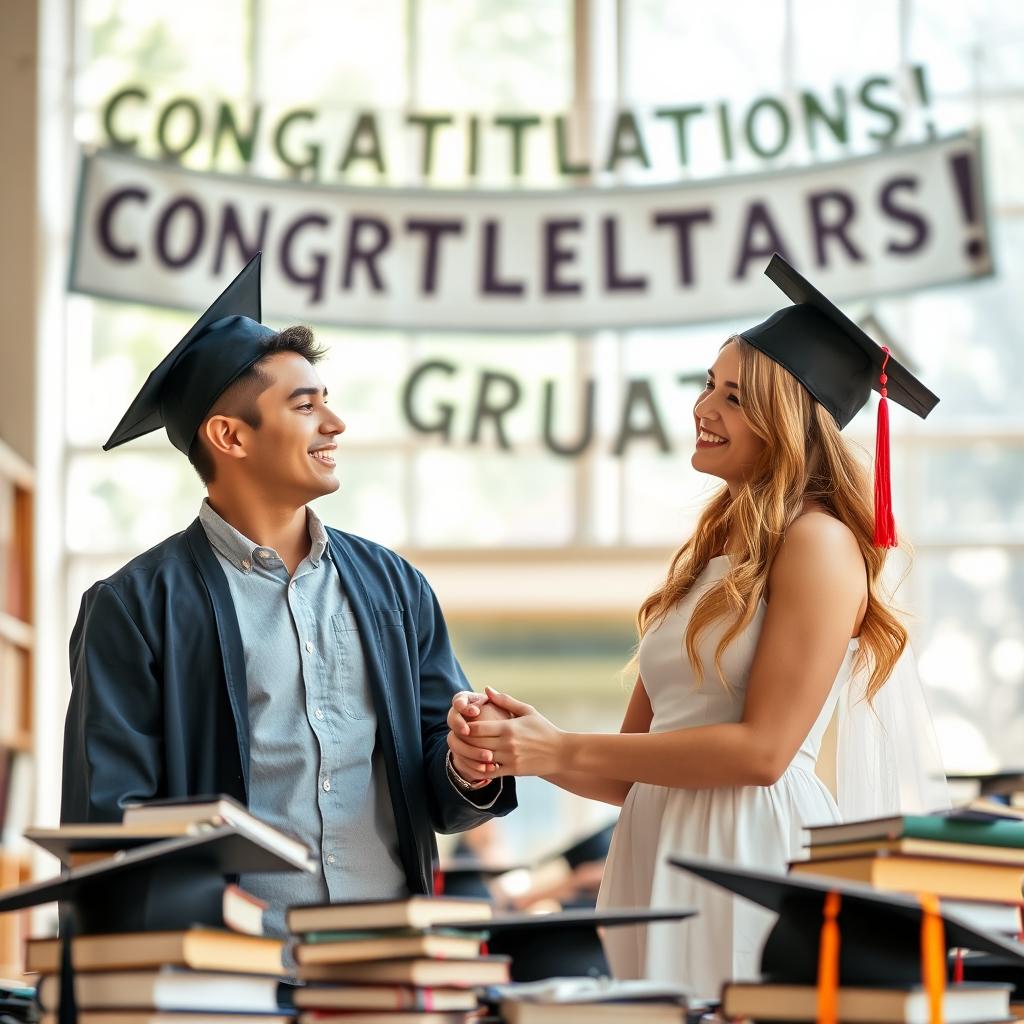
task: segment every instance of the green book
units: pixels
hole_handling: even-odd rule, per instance
[[[817,846],[873,840],[915,839],[955,843],[1017,848],[1024,848],[1024,821],[1007,819],[985,820],[973,820],[937,815],[907,815],[809,828],[810,846]]]

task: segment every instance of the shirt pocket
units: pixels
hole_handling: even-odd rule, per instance
[[[359,631],[348,612],[341,612],[331,617],[337,652],[338,680],[341,694],[342,710],[350,718],[362,720],[374,718],[375,710]]]

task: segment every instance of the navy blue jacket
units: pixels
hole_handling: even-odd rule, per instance
[[[183,532],[165,540],[86,592],[70,642],[72,690],[65,728],[61,819],[65,822],[119,821],[126,801],[225,793],[246,804],[250,760],[246,678],[240,633],[228,585],[198,519]],[[503,793],[490,811],[478,810],[454,790],[445,772],[447,715],[453,693],[470,688],[451,648],[441,610],[425,578],[399,555],[371,541],[327,528],[334,565],[345,567],[345,585],[364,649],[403,863],[411,893],[430,893],[436,850],[434,832],[460,832],[516,807],[514,781],[506,778]],[[473,798],[489,803],[492,786]]]

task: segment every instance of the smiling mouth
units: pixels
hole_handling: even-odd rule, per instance
[[[324,465],[334,467],[336,463],[331,450],[325,449],[318,450],[309,452],[310,457]]]
[[[728,439],[710,432],[705,429],[700,429],[698,433],[698,445],[706,447],[719,447],[728,443]]]

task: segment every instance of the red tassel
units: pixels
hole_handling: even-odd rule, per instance
[[[881,385],[876,434],[875,475],[875,520],[874,545],[880,548],[894,548],[897,544],[895,524],[892,511],[891,491],[889,418],[886,383],[888,378],[884,370],[889,358],[889,349],[883,346],[885,358],[879,380]]]

